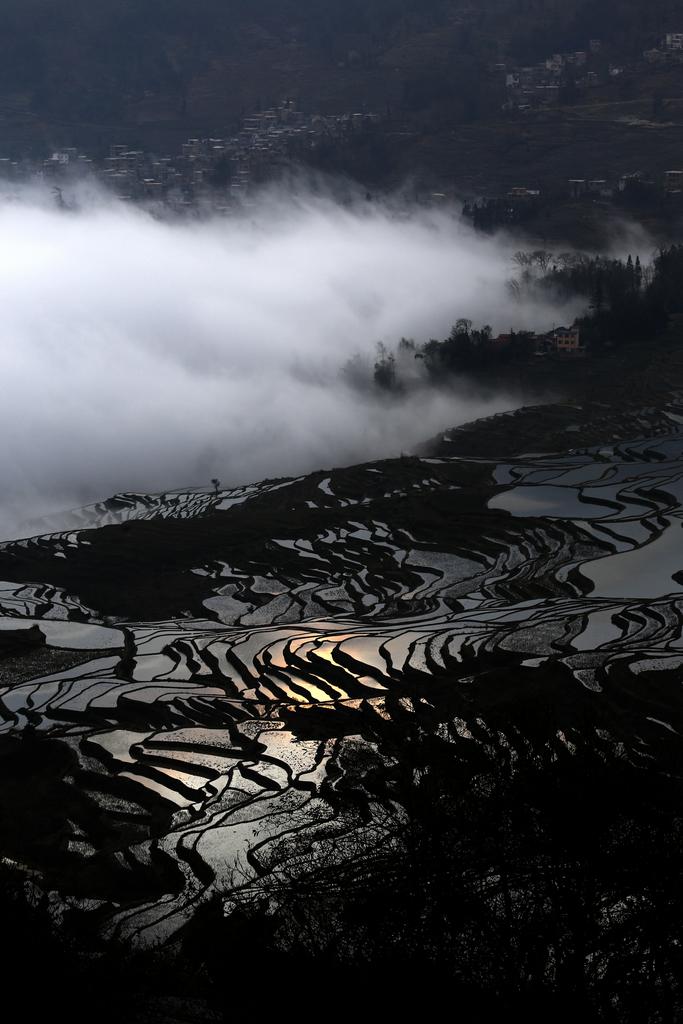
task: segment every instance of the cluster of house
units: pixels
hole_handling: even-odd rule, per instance
[[[676,196],[683,194],[683,170],[677,169],[665,171],[659,180],[648,179],[639,171],[623,175],[615,182],[600,178],[596,179],[572,178],[568,183],[570,197],[576,199],[586,196],[600,197],[606,199],[612,199],[617,192],[624,192],[631,184],[638,183],[660,189],[667,195]]]
[[[648,177],[640,171],[625,174],[614,180],[603,178],[570,178],[567,183],[567,195],[574,200],[583,199],[612,201],[632,185],[639,184],[659,193],[662,199],[674,201],[678,203],[683,202],[683,169],[666,170],[657,178]],[[480,199],[465,207],[465,216],[472,216],[472,211],[477,209],[482,205],[498,205],[498,209],[503,209],[512,217],[514,213],[530,208],[535,202],[540,202],[543,194],[539,188],[531,188],[524,186],[515,186],[507,191],[504,196],[492,197]],[[435,194],[433,199],[447,200],[445,194]]]
[[[669,61],[683,59],[683,32],[672,32],[666,34],[659,46],[647,49],[643,52],[643,56],[646,61],[653,64],[662,63]]]
[[[506,348],[521,337],[528,341],[536,356],[556,355],[566,357],[582,357],[586,355],[586,348],[579,326],[567,327],[560,326],[552,329],[550,332],[538,334],[532,332],[501,334],[492,340],[493,347],[501,350]]]
[[[506,95],[503,110],[527,110],[535,107],[552,105],[559,100],[561,87],[569,81],[580,88],[600,84],[600,75],[595,69],[598,56],[602,49],[602,40],[591,39],[586,50],[553,54],[537,64],[526,66],[512,66],[505,63],[491,64],[491,72],[504,76]],[[623,68],[610,64],[608,68],[608,75],[619,75]]]
[[[587,49],[563,53],[555,53],[536,64],[522,67],[499,63],[491,65],[490,71],[504,76],[506,99],[502,109],[524,111],[556,104],[560,98],[560,91],[563,86],[571,85],[578,89],[590,89],[623,74],[627,71],[638,71],[643,62],[630,65],[610,63],[602,58],[603,45],[601,39],[590,39]],[[683,32],[668,32],[658,45],[643,51],[643,60],[649,64],[683,61]]]
[[[39,178],[57,188],[86,174],[94,175],[121,199],[136,201],[159,200],[176,207],[193,207],[201,203],[220,209],[247,195],[251,184],[269,176],[292,156],[329,138],[342,138],[380,120],[377,114],[359,113],[327,116],[301,113],[292,100],[285,100],[279,106],[244,117],[238,131],[229,137],[189,138],[182,146],[180,153],[162,156],[122,144],[111,145],[108,157],[98,161],[74,148],[64,148],[38,164],[0,160],[0,177],[7,179]]]

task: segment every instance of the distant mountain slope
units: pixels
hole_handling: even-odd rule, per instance
[[[557,50],[585,47],[589,37],[601,37],[619,52],[636,53],[668,30],[681,28],[675,0],[657,0],[645,5],[629,0],[568,0],[562,4],[549,0],[480,0],[476,5],[438,0],[369,0],[365,3],[330,0],[196,0],[191,4],[177,0],[6,0],[0,11],[0,111],[56,122],[109,124],[161,120],[212,120],[218,124],[260,104],[270,104],[294,93],[308,109],[382,108],[389,102],[399,109],[427,103],[434,91],[446,97],[488,88],[482,77],[486,62],[506,54],[522,60],[537,60]]]

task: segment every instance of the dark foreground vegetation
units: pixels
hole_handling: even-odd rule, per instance
[[[224,948],[247,949],[261,943],[267,960],[284,981],[296,969],[310,965],[310,972],[342,992],[367,983],[379,1002],[396,1005],[420,993],[452,1000],[454,1017],[473,1021],[480,1013],[520,1011],[533,1018],[574,1019],[674,1021],[683,1009],[681,994],[682,893],[678,857],[683,828],[680,782],[646,777],[625,763],[606,764],[596,751],[548,763],[528,763],[515,772],[496,760],[477,766],[455,766],[446,742],[425,739],[401,745],[400,787],[409,815],[394,841],[365,862],[319,870],[272,893],[264,886],[264,905],[218,923],[219,940],[205,946],[215,977]],[[259,983],[254,961],[245,956],[239,969]]]
[[[70,1021],[228,1020],[255,1007],[265,986],[280,1008],[326,990],[336,1009],[358,1006],[389,1009],[446,998],[449,1017],[466,1021],[517,1011],[529,1019],[675,1022],[683,1010],[683,885],[680,872],[683,790],[674,744],[664,740],[656,768],[636,767],[609,741],[550,749],[544,743],[563,702],[560,682],[545,680],[543,701],[523,687],[488,710],[491,744],[472,743],[471,759],[456,753],[456,725],[438,726],[455,687],[444,686],[419,726],[389,722],[376,736],[382,757],[360,752],[336,798],[340,814],[356,812],[372,799],[406,808],[383,841],[340,864],[330,851],[312,853],[308,841],[290,841],[282,865],[296,861],[295,872],[283,868],[233,902],[233,913],[225,917],[219,901],[203,910],[173,949],[134,955],[78,933],[78,913],[60,931],[51,923],[47,898],[37,896],[12,871],[4,871],[0,891],[4,973],[13,991],[29,993],[32,1021],[67,1013]],[[511,717],[527,733],[526,757],[495,742],[495,724],[499,717],[509,731]],[[491,682],[500,695],[503,678]]]

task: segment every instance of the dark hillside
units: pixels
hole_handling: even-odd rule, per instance
[[[363,106],[401,111],[428,109],[436,100],[443,109],[452,107],[458,117],[479,120],[499,108],[487,74],[487,62],[505,57],[535,62],[558,50],[587,45],[587,37],[602,36],[611,50],[624,56],[638,52],[677,25],[676,4],[668,0],[643,5],[627,0],[594,3],[515,0],[484,0],[475,7],[443,0],[377,0],[364,3],[335,0],[257,0],[198,0],[190,6],[180,0],[94,0],[6,0],[0,12],[0,110],[7,124],[23,119],[49,125],[108,125],[165,122],[201,123],[205,119],[219,125],[245,111],[293,94],[305,108],[348,110]]]

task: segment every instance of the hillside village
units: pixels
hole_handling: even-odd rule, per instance
[[[544,216],[564,208],[580,210],[613,211],[615,215],[635,218],[655,214],[663,221],[683,216],[683,168],[674,168],[652,175],[639,170],[626,170],[617,178],[595,177],[574,177],[554,182],[546,189],[524,185],[514,186],[501,194],[479,196],[468,199],[463,205],[463,214],[479,231],[492,232],[507,227],[531,227]],[[433,202],[443,201],[448,197],[444,194],[439,197],[432,197]]]
[[[603,40],[595,38],[589,40],[585,49],[562,53],[553,53],[537,64],[521,66],[511,62],[498,62],[490,65],[489,72],[504,81],[506,95],[503,110],[522,112],[575,100],[583,93],[628,74],[638,74],[649,67],[683,63],[683,32],[668,32],[657,46],[643,50],[640,60],[629,62],[614,62],[605,56]]]
[[[274,178],[293,161],[326,140],[347,138],[351,135],[368,130],[380,121],[378,114],[363,112],[334,115],[306,114],[298,110],[293,99],[285,99],[275,107],[253,113],[243,118],[236,133],[228,137],[189,137],[176,155],[161,155],[121,143],[112,144],[105,159],[98,159],[72,146],[58,150],[45,160],[20,160],[0,159],[0,177],[9,183],[30,180],[53,186],[58,195],[65,186],[92,175],[121,200],[136,202],[161,202],[178,211],[193,209],[204,205],[218,211],[227,209],[235,202],[246,198],[251,187]]]
[[[677,163],[674,148],[650,148],[640,170],[635,149],[608,165],[590,167],[593,149],[585,144],[568,150],[564,167],[545,168],[530,160],[524,173],[514,169],[516,137],[510,136],[510,158],[495,164],[482,153],[465,164],[455,145],[451,162],[442,155],[412,175],[402,163],[402,149],[423,138],[418,121],[401,109],[373,108],[364,100],[356,110],[343,113],[309,112],[299,96],[279,99],[264,109],[249,110],[229,128],[200,132],[166,147],[126,141],[126,130],[99,147],[61,146],[46,157],[0,157],[0,182],[38,181],[53,187],[58,204],[68,204],[68,186],[90,175],[123,201],[158,205],[177,213],[224,212],[247,201],[255,188],[281,176],[295,165],[307,165],[358,180],[367,191],[402,185],[409,179],[415,200],[434,206],[466,198],[462,212],[478,230],[493,231],[511,226],[526,229],[542,240],[564,236],[574,245],[590,245],[592,226],[572,236],[572,208],[578,203],[583,211],[613,208],[615,215],[653,220],[651,232],[683,218],[683,165]],[[629,62],[606,38],[587,38],[582,49],[554,52],[532,65],[505,58],[487,66],[490,79],[497,83],[491,95],[500,93],[499,115],[515,132],[529,125],[533,141],[544,131],[560,131],[566,115],[574,123],[574,109],[590,111],[593,96],[647,79],[654,69],[683,70],[683,32],[671,30]],[[464,135],[460,147],[472,154],[481,140]],[[637,115],[627,112],[616,121],[637,122]],[[438,114],[435,123],[436,133],[448,130]],[[560,119],[556,125],[535,124],[538,119]],[[647,101],[667,109],[666,99]],[[590,125],[590,114],[582,114],[582,125]],[[357,164],[354,154],[365,154]]]

